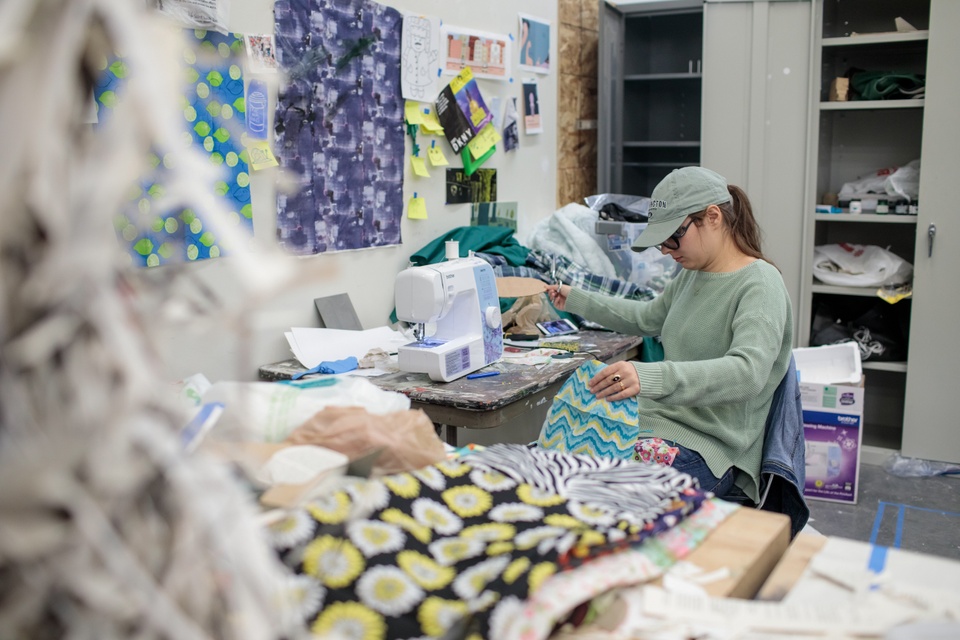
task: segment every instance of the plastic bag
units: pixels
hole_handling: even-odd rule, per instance
[[[813,265],[813,275],[823,283],[840,286],[868,287],[909,282],[912,277],[912,265],[886,249],[877,246],[842,243],[816,246]]]
[[[216,439],[235,441],[282,442],[294,429],[328,406],[362,406],[372,413],[381,414],[409,410],[410,398],[399,393],[383,390],[363,378],[346,376],[324,379],[305,381],[305,385],[323,384],[325,386],[301,386],[268,382],[217,382],[203,397],[204,403],[219,402],[226,407],[211,436]]]
[[[884,181],[884,190],[890,195],[898,195],[907,199],[916,199],[919,194],[920,166],[920,159],[910,162],[906,165],[899,168],[887,177]]]
[[[644,196],[617,194],[597,194],[585,198],[584,202],[589,208],[599,213],[601,219],[620,220],[631,222],[647,222],[650,199]]]
[[[926,477],[944,475],[960,475],[960,465],[950,463],[931,461],[920,459],[903,457],[898,453],[894,453],[884,463],[884,469],[890,474],[901,477]]]
[[[153,0],[153,4],[157,11],[186,27],[193,28],[211,29],[225,34],[229,34],[227,26],[229,3],[225,0]]]
[[[837,196],[842,200],[847,199],[851,196],[868,193],[886,193],[886,180],[900,168],[896,166],[891,166],[877,170],[874,174],[851,181],[843,184]]]

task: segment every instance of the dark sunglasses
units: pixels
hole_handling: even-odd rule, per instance
[[[659,249],[665,248],[669,250],[674,250],[679,249],[680,243],[680,239],[684,236],[691,225],[696,221],[692,219],[687,224],[681,227],[661,244],[656,246]]]

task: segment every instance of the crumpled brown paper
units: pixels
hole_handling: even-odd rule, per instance
[[[284,442],[291,444],[312,444],[322,446],[346,454],[350,460],[355,460],[376,449],[384,448],[373,465],[373,475],[380,475],[403,472],[421,468],[446,459],[445,447],[435,432],[433,423],[422,410],[411,410],[380,414],[373,414],[360,407],[344,407],[332,406],[320,411],[291,433]]]

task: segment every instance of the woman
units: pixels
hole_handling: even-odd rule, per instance
[[[548,287],[551,302],[557,307],[623,333],[661,337],[666,360],[661,362],[617,362],[606,367],[589,380],[589,388],[599,399],[620,400],[637,395],[639,414],[638,451],[644,460],[652,456],[698,478],[702,488],[729,499],[758,501],[758,486],[765,421],[775,390],[788,368],[792,342],[792,307],[779,270],[764,259],[760,246],[759,230],[746,194],[713,171],[697,166],[673,170],[652,192],[648,226],[632,245],[635,251],[654,246],[675,259],[684,269],[654,301],[642,302],[586,292],[563,285]]]

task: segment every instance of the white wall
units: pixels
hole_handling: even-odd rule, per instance
[[[407,164],[403,198],[406,203],[415,191],[427,200],[429,220],[402,220],[402,244],[394,247],[289,258],[296,269],[326,272],[321,278],[312,277],[295,290],[284,291],[267,300],[240,322],[228,319],[182,328],[161,337],[169,377],[172,381],[200,371],[212,380],[254,380],[259,365],[291,357],[282,332],[294,326],[318,326],[314,298],[345,292],[349,294],[364,329],[386,324],[393,305],[395,275],[406,266],[410,255],[450,229],[470,224],[470,205],[444,205],[444,171],[432,168],[430,179],[414,177]],[[509,34],[519,39],[517,11],[551,21],[551,74],[538,76],[544,131],[541,135],[526,136],[521,125],[520,150],[506,154],[501,145],[483,167],[498,169],[498,200],[519,202],[518,240],[523,243],[534,225],[557,209],[557,143],[556,132],[558,3],[541,0],[492,0],[482,3],[459,0],[393,0],[383,3],[405,12],[439,16],[446,24]],[[275,170],[252,172],[251,185],[255,237],[275,243]],[[272,2],[261,0],[233,0],[230,18],[230,30],[243,33],[273,33]],[[190,275],[201,279],[212,290],[238,296],[245,295],[235,272],[230,269],[230,257],[189,265]],[[513,83],[478,79],[484,97],[521,97],[520,79],[534,74],[520,74],[516,66],[517,52],[513,49]],[[446,141],[438,139],[451,166],[461,166]],[[276,98],[276,82],[269,76],[259,76],[272,85],[272,99]],[[431,138],[417,136],[421,148]]]

